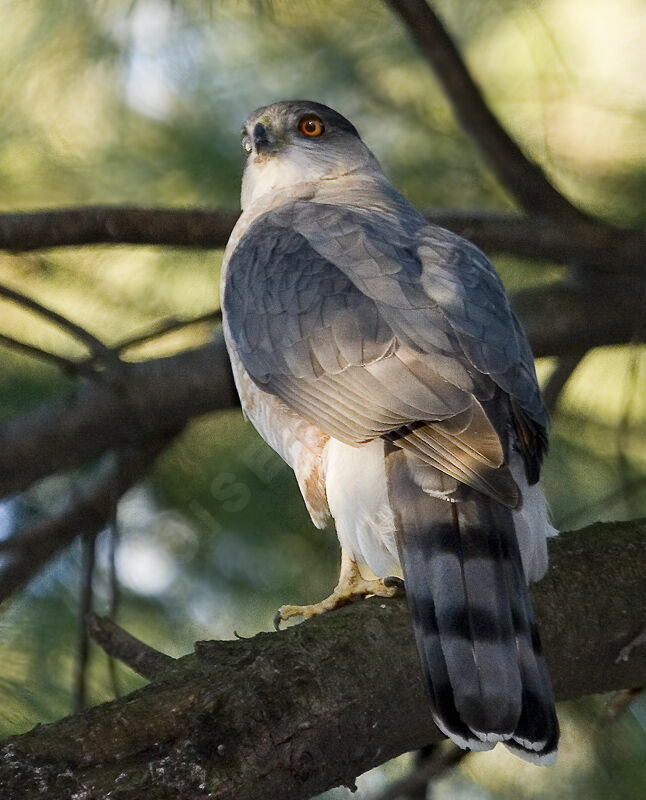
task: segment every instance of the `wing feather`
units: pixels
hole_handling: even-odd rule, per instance
[[[501,389],[513,397],[528,440],[545,419],[529,349],[510,308],[500,280],[484,256],[472,245],[411,215],[406,219],[365,209],[297,201],[258,217],[241,239],[227,266],[224,301],[228,327],[241,361],[252,379],[322,430],[354,446],[381,436],[391,437],[397,446],[416,453],[423,461],[513,507],[519,503],[518,489],[504,463],[500,431],[482,407]]]

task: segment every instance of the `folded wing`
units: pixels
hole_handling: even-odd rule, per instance
[[[230,332],[241,360],[254,381],[332,436],[353,445],[383,436],[446,473],[509,506],[519,505],[518,490],[504,463],[500,435],[483,409],[499,387],[514,396],[530,431],[540,423],[542,407],[533,374],[499,280],[482,254],[461,252],[467,244],[447,232],[421,224],[415,229],[403,227],[397,220],[344,207],[295,202],[263,215],[251,225],[228,263],[224,300]]]

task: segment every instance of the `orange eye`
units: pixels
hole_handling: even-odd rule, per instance
[[[317,137],[323,134],[325,130],[324,125],[318,117],[311,115],[302,118],[297,126],[300,132],[309,137]]]

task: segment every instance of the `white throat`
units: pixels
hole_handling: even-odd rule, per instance
[[[308,177],[296,159],[275,155],[270,158],[263,159],[255,156],[249,156],[253,160],[248,163],[243,176],[241,195],[241,205],[244,212],[251,204],[264,195],[277,192],[308,181]]]

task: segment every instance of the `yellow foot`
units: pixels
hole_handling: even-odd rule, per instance
[[[342,558],[341,572],[338,584],[330,596],[315,604],[302,606],[292,605],[284,605],[279,608],[274,618],[274,626],[277,631],[282,622],[297,616],[307,619],[317,615],[331,611],[370,595],[389,598],[395,596],[403,587],[403,581],[396,577],[388,577],[369,580],[363,579],[354,561],[343,553]]]

